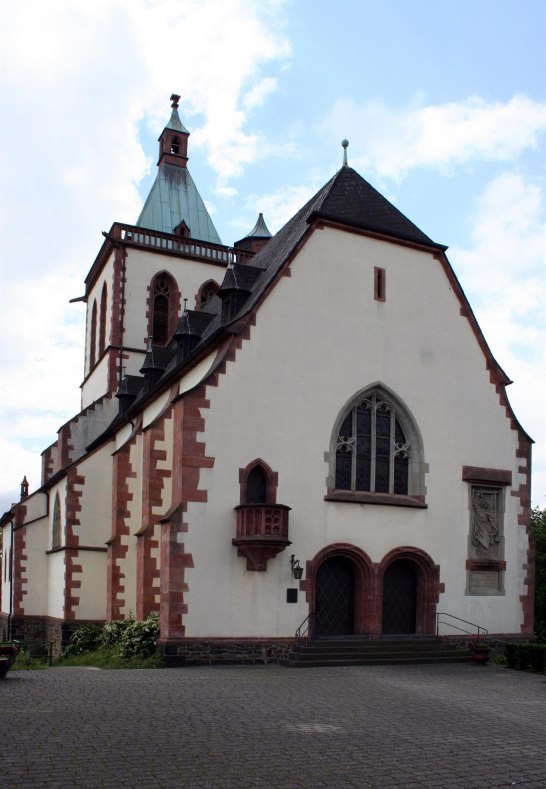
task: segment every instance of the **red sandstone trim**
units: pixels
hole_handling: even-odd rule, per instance
[[[265,475],[266,483],[266,504],[275,504],[277,500],[278,476],[278,472],[274,472],[266,462],[259,458],[252,461],[244,468],[239,468],[240,502],[241,505],[247,503],[247,482],[249,473],[256,467],[260,467]]]
[[[526,555],[522,568],[524,573],[523,582],[527,589],[526,593],[519,596],[522,607],[522,613],[521,634],[532,635],[534,630],[535,567],[535,558],[536,550],[534,537],[531,530],[530,520],[531,508],[531,465],[532,443],[520,434],[520,438],[516,454],[517,458],[527,460],[526,464],[519,467],[519,473],[525,475],[525,481],[516,489],[511,491],[512,496],[519,499],[520,511],[518,518],[518,525],[524,528],[527,536],[528,544]]]
[[[436,565],[427,553],[418,548],[408,546],[398,547],[387,553],[380,563],[372,563],[368,556],[358,547],[343,543],[336,543],[328,546],[317,553],[314,558],[306,563],[306,579],[300,582],[300,589],[305,592],[309,607],[310,621],[315,609],[316,577],[320,566],[329,559],[338,556],[346,559],[352,564],[355,581],[355,614],[354,625],[355,635],[368,634],[373,638],[379,637],[382,632],[383,579],[386,570],[393,562],[403,558],[417,565],[418,577],[417,608],[416,613],[416,634],[434,634],[436,629],[435,615],[440,593],[445,591],[444,584],[440,582],[440,566]]]
[[[154,531],[161,516],[153,512],[154,509],[164,509],[163,497],[164,479],[173,475],[171,470],[158,468],[158,464],[166,460],[167,454],[166,450],[156,448],[156,444],[165,442],[165,421],[171,413],[171,408],[168,408],[164,415],[143,431],[142,508],[142,526],[138,533],[137,548],[137,596],[136,613],[138,619],[145,619],[150,613],[159,611],[160,580],[160,571],[157,560],[152,552],[159,548],[159,541]]]
[[[28,556],[26,552],[26,527],[21,525],[25,519],[26,513],[26,506],[18,504],[14,509],[15,517],[12,528],[12,535],[13,545],[12,549],[13,573],[12,579],[13,591],[13,615],[22,615],[25,613],[24,609],[23,598],[27,593],[26,586],[28,582],[27,572],[28,568],[27,566]]]
[[[506,470],[494,468],[488,468],[462,465],[462,480],[475,483],[494,483],[498,485],[512,485],[512,474],[511,470]]]
[[[170,289],[169,302],[168,331],[168,339],[165,345],[170,341],[177,327],[181,304],[181,293],[177,282],[171,273],[165,270],[163,270],[154,275],[147,289],[146,315],[147,325],[147,336],[143,339],[146,346],[151,335],[152,337],[153,329],[153,301],[155,285],[158,279],[163,277],[168,280]]]
[[[131,449],[137,443],[134,435],[113,457],[112,521],[112,537],[109,541],[107,561],[107,620],[123,618],[126,603],[125,594],[125,575],[122,570],[122,563],[126,558],[128,550],[127,542],[130,535],[130,530],[128,522],[133,494],[129,492],[128,480],[137,476],[131,464]]]
[[[74,546],[75,550],[65,552],[65,586],[64,619],[69,620],[76,620],[76,608],[80,602],[80,598],[75,591],[81,587],[81,578],[83,571],[82,565],[78,563],[79,553],[79,535],[75,533],[75,527],[81,524],[78,514],[82,510],[81,499],[85,482],[85,476],[78,474],[77,468],[68,470],[66,478],[65,511],[66,515],[65,538],[68,545]]]

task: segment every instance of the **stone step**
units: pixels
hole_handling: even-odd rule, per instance
[[[416,664],[421,664],[425,665],[429,664],[471,662],[471,655],[463,653],[457,656],[442,657],[437,655],[432,657],[414,656],[398,656],[389,658],[378,656],[361,659],[348,657],[342,657],[327,659],[323,657],[313,661],[288,659],[282,663],[291,668],[310,668],[344,666],[362,666],[385,665]]]
[[[284,664],[293,667],[347,665],[372,665],[406,663],[464,662],[471,660],[471,656],[468,650],[441,641],[435,638],[412,640],[408,639],[378,640],[317,640],[300,643],[289,655]]]
[[[441,657],[458,656],[461,654],[469,654],[468,650],[462,650],[445,647],[445,648],[422,650],[393,650],[389,649],[381,650],[368,650],[364,649],[344,650],[330,650],[312,651],[292,652],[291,654],[298,658],[312,660],[323,658],[330,658],[331,656],[353,658],[359,657],[363,659],[368,658],[387,657],[392,658],[409,656],[410,657],[432,657],[437,656]]]
[[[360,642],[310,642],[299,645],[293,650],[300,653],[342,652],[351,652],[358,651],[374,653],[384,651],[393,651],[404,652],[409,650],[413,652],[441,650],[455,648],[439,641],[430,642],[415,642],[415,643],[404,641],[400,642],[374,641],[362,641]]]

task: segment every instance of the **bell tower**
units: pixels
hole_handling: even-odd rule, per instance
[[[188,158],[187,154],[189,133],[182,123],[179,116],[178,111],[180,96],[176,94],[170,96],[172,111],[170,119],[159,138],[159,158],[157,164],[160,168],[164,163],[186,168]]]

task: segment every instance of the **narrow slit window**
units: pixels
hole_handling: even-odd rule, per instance
[[[374,296],[375,300],[383,302],[386,300],[386,273],[384,268],[374,267]]]

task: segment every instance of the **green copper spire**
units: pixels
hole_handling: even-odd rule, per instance
[[[178,232],[184,222],[184,235],[188,234],[191,238],[215,244],[222,243],[210,216],[187,168],[187,152],[189,133],[180,120],[178,109],[180,96],[172,93],[171,100],[172,111],[170,119],[159,138],[159,150],[158,173],[135,226],[168,233]]]

